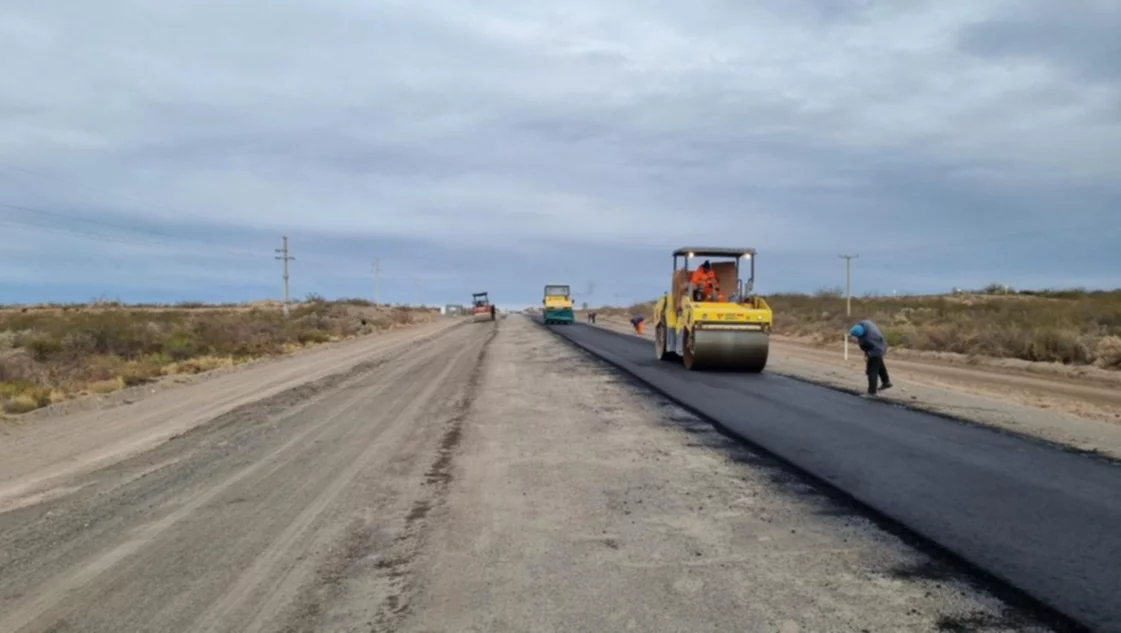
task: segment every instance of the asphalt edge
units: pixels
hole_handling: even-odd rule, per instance
[[[534,323],[597,362],[608,365],[621,374],[634,386],[672,403],[712,426],[723,435],[774,461],[779,465],[816,488],[833,501],[864,516],[880,529],[898,538],[905,544],[940,562],[947,563],[965,572],[965,580],[1012,607],[1060,633],[1090,633],[1092,629],[1000,576],[971,561],[967,557],[940,543],[934,538],[879,510],[850,493],[780,455],[734,432],[716,420],[647,382],[621,364],[554,330],[536,318],[531,318]],[[638,337],[601,328],[595,328],[614,335],[644,340]],[[977,423],[950,417],[951,420],[976,425]],[[807,385],[824,386],[812,381],[803,380]],[[933,414],[925,410],[914,408],[918,413]],[[842,389],[835,390],[849,393]]]
[[[1011,429],[990,425],[964,417],[925,407],[920,403],[912,403],[881,399],[870,399],[881,406],[888,406],[936,417],[957,423],[1015,438],[1068,453],[1097,460],[1113,466],[1121,467],[1121,457],[1114,457],[1095,449],[1082,449],[1062,443]],[[860,389],[841,387],[826,382],[765,368],[764,372],[833,391],[859,397],[864,393]],[[645,338],[633,334],[621,332],[591,324],[582,324],[616,336],[644,340]]]

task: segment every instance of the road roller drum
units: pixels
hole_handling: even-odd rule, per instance
[[[769,350],[769,334],[759,331],[708,330],[695,330],[687,337],[683,361],[688,369],[760,372],[766,366]]]

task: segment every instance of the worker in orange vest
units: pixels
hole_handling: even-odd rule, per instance
[[[644,317],[640,315],[637,315],[631,318],[631,323],[635,330],[636,334],[641,335],[643,334]]]
[[[693,271],[690,277],[690,282],[694,289],[694,300],[705,300],[709,301],[716,300],[718,291],[716,274],[712,269],[710,261],[705,260],[700,267]]]

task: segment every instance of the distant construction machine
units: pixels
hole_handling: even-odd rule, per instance
[[[570,286],[566,285],[553,284],[544,286],[544,296],[543,300],[544,310],[543,320],[547,324],[570,324],[574,322],[573,302],[571,298]]]
[[[773,314],[769,305],[760,297],[753,295],[756,250],[747,248],[690,247],[673,251],[673,270],[670,290],[657,301],[654,310],[656,356],[661,360],[681,360],[688,370],[721,369],[759,373],[766,367],[769,349],[769,337],[773,323]],[[706,288],[694,287],[690,280],[691,275],[690,264],[694,258],[724,259],[710,262],[717,281],[713,292],[707,293]],[[741,265],[749,265],[750,276],[745,282],[740,276]],[[725,299],[724,290],[731,290],[732,294]]]
[[[472,317],[474,322],[491,321],[496,320],[496,309],[494,305],[490,303],[487,291],[479,293],[473,293],[472,298]]]

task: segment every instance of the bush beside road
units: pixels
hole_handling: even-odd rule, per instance
[[[170,306],[130,306],[108,301],[79,305],[14,306],[0,307],[0,407],[3,413],[20,414],[81,395],[108,393],[174,375],[193,374],[235,365],[312,346],[434,320],[439,312],[426,308],[377,306],[359,299],[328,301],[314,297],[292,306],[290,318],[285,319],[280,303],[210,306],[195,303]]]

